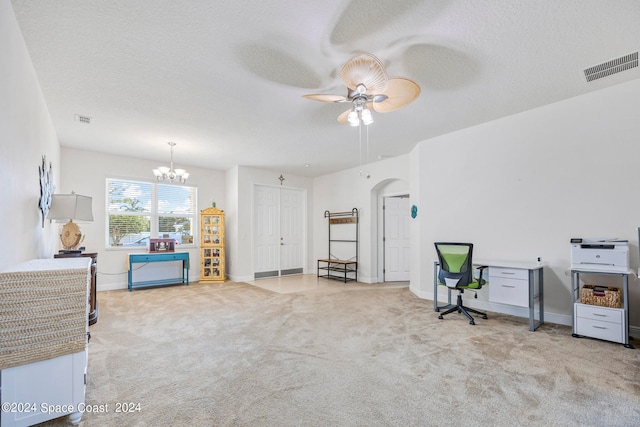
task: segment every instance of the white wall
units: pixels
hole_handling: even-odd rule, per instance
[[[226,231],[225,239],[226,259],[226,275],[233,280],[238,277],[236,263],[235,261],[239,259],[238,245],[239,241],[239,233],[240,227],[238,223],[239,192],[238,189],[238,166],[235,166],[225,172],[226,188],[225,219]]]
[[[570,237],[616,237],[629,240],[632,268],[638,269],[638,243],[636,227],[640,226],[640,199],[637,194],[640,181],[640,119],[640,79],[626,83],[422,142],[412,152],[411,191],[420,213],[412,228],[412,247],[417,249],[413,254],[411,289],[421,297],[432,298],[434,241],[442,240],[474,242],[474,258],[493,260],[514,260],[533,261],[540,256],[546,266],[544,271],[546,319],[571,325],[570,266]],[[640,326],[640,288],[637,280],[630,278],[630,325]],[[480,292],[480,305],[486,300],[486,292]]]
[[[315,240],[313,247],[314,268],[316,269],[315,260],[327,258],[328,254],[328,223],[324,215],[324,211],[337,212],[345,212],[357,208],[359,212],[359,240],[358,281],[373,283],[383,280],[379,277],[378,266],[379,258],[378,254],[379,216],[378,196],[395,195],[402,193],[409,194],[409,156],[405,155],[368,164],[361,168],[370,174],[370,179],[360,172],[360,167],[347,170],[327,175],[314,179],[314,198],[312,215]]]
[[[308,270],[315,270],[315,259],[327,257],[327,224],[322,212],[360,209],[361,244],[360,279],[377,282],[377,196],[405,189],[403,182],[410,182],[411,203],[419,206],[418,218],[412,221],[411,290],[421,297],[432,298],[433,242],[441,239],[473,241],[476,245],[475,256],[487,259],[532,260],[540,255],[545,263],[546,318],[568,324],[571,316],[568,269],[570,261],[569,242],[570,237],[613,236],[630,240],[632,268],[638,269],[638,242],[635,228],[640,225],[637,185],[640,181],[639,154],[640,79],[423,142],[408,155],[367,165],[371,179],[361,178],[356,168],[313,179],[285,175],[284,186],[306,189],[308,204]],[[52,256],[57,247],[57,227],[46,222],[43,229],[37,204],[40,193],[38,171],[43,154],[52,163],[58,194],[73,191],[94,197],[94,223],[84,224],[87,251],[99,251],[99,290],[125,286],[126,251],[104,250],[105,180],[107,176],[148,180],[155,162],[65,148],[61,150],[24,42],[9,1],[0,1],[0,131],[0,175],[2,203],[0,222],[6,225],[0,250],[0,269],[33,258]],[[233,280],[249,280],[253,273],[251,230],[253,185],[280,185],[275,172],[237,166],[227,172],[190,168],[190,183],[199,186],[199,208],[208,207],[213,199],[228,214],[229,274]],[[640,288],[636,279],[630,283],[631,326],[640,327]],[[191,274],[195,278],[199,272],[197,248],[193,248]],[[480,303],[486,303],[486,293],[480,293]],[[463,203],[457,195],[465,194]]]
[[[106,217],[106,178],[119,178],[146,181],[155,181],[151,170],[157,166],[157,162],[146,160],[100,153],[63,147],[61,151],[62,166],[61,175],[61,185],[57,193],[68,193],[72,192],[93,197],[93,222],[80,224],[86,236],[83,244],[88,252],[98,252],[98,290],[127,288],[127,255],[131,252],[143,252],[147,249],[119,248],[106,249],[105,221]],[[198,187],[198,210],[208,208],[214,200],[219,209],[225,210],[226,191],[225,172],[188,166],[187,170],[191,173],[187,184]],[[190,252],[190,280],[195,281],[199,279],[199,250],[196,246],[183,246],[179,249]],[[158,265],[153,268],[163,268]]]
[[[59,144],[34,70],[10,2],[3,0],[0,4],[0,56],[2,64],[0,68],[0,174],[2,206],[0,210],[0,223],[3,227],[0,249],[0,270],[30,259],[52,257],[55,239],[50,225],[46,222],[43,229],[39,209],[40,185],[38,168],[42,163],[42,156],[46,156],[47,163],[52,162],[54,180],[57,187],[60,180],[60,157]]]

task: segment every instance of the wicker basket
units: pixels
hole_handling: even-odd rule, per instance
[[[84,351],[87,345],[88,319],[88,294],[91,258],[86,257],[59,259],[36,259],[16,265],[7,270],[0,272],[0,370],[24,365],[65,355]]]
[[[613,287],[603,287],[586,284],[581,288],[580,295],[580,299],[583,304],[587,304],[615,308],[621,308],[623,304],[622,295],[619,288]]]

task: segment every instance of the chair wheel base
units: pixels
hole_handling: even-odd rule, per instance
[[[438,318],[439,319],[443,320],[441,319],[443,319],[443,315],[439,315]]]
[[[469,323],[471,325],[475,325],[475,323],[472,319]]]
[[[488,319],[487,315],[485,315],[484,314],[483,319],[487,320],[485,319]]]

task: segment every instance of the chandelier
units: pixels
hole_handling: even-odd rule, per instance
[[[183,169],[174,169],[173,162],[173,151],[176,144],[175,142],[167,142],[170,147],[171,155],[170,167],[163,166],[153,169],[153,172],[158,181],[166,181],[170,183],[178,182],[181,183],[186,183],[186,182],[190,174]]]

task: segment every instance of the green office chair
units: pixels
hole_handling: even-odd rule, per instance
[[[454,243],[436,242],[435,247],[437,252],[439,264],[438,273],[435,278],[438,285],[445,286],[450,290],[457,290],[457,301],[455,305],[449,304],[442,306],[437,306],[437,287],[434,287],[436,294],[434,295],[435,305],[435,311],[438,312],[442,309],[448,309],[437,317],[442,320],[443,316],[456,311],[465,315],[470,321],[470,325],[475,325],[474,319],[469,312],[481,315],[483,319],[488,319],[486,314],[470,308],[463,305],[462,296],[465,289],[477,290],[487,283],[482,277],[484,269],[488,266],[482,266],[476,267],[479,271],[479,276],[476,280],[474,276],[474,269],[472,263],[473,244],[469,243]],[[474,297],[477,298],[477,292]]]

